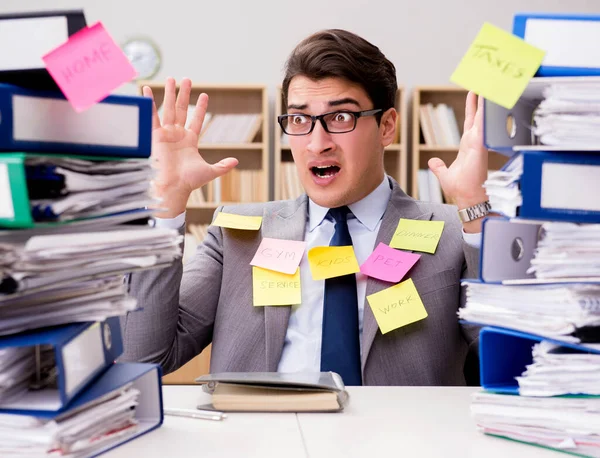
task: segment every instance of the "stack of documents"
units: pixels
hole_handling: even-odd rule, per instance
[[[529,365],[520,377],[516,377],[519,387],[519,394],[523,396],[531,396],[542,397],[575,394],[600,395],[600,354],[588,353],[562,346],[543,340],[533,346],[533,363]]]
[[[587,81],[583,79],[578,81],[572,81],[568,83],[553,83],[543,90],[544,98],[534,113],[534,127],[533,132],[538,138],[540,143],[544,145],[561,146],[567,146],[573,149],[580,148],[597,148],[600,141],[600,84],[596,81]]]
[[[19,332],[23,330],[72,322],[103,320],[110,316],[122,315],[136,308],[136,300],[127,294],[127,287],[122,276],[133,271],[167,267],[180,257],[182,236],[175,230],[154,228],[140,228],[114,231],[35,236],[28,239],[26,243],[14,245],[14,260],[4,266],[4,276],[0,280],[0,334]]]
[[[480,431],[488,434],[540,445],[586,456],[600,457],[600,397],[563,397],[541,398],[482,392],[474,393],[471,405],[471,412]]]
[[[466,305],[458,310],[458,315],[460,319],[479,324],[509,328],[567,342],[600,342],[600,284],[555,284],[505,285],[465,281],[466,291]]]
[[[531,262],[531,267],[528,272],[534,274],[537,278],[546,279],[569,278],[578,278],[584,280],[600,279],[600,224],[581,224],[557,222],[547,222],[542,225],[542,234]]]
[[[40,156],[32,155],[25,160],[26,175],[32,215],[35,221],[67,221],[75,219],[95,217],[143,208],[156,202],[149,195],[149,182],[154,173],[148,160],[138,159],[95,161],[64,157]]]
[[[134,418],[140,392],[129,384],[116,392],[110,393],[103,398],[98,399],[83,406],[79,409],[62,414],[53,419],[45,419],[26,415],[0,414],[0,456],[5,457],[57,457],[61,456],[74,457],[85,456],[102,447],[108,442],[118,438],[122,441],[137,432],[137,422]]]
[[[503,168],[504,169],[490,172],[487,179],[483,185],[489,198],[489,202],[493,212],[502,214],[511,217],[517,217],[517,210],[522,204],[523,200],[519,184],[523,171],[523,158],[520,154],[513,159]]]

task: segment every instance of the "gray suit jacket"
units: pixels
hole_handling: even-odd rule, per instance
[[[239,205],[217,209],[239,214],[263,216],[261,231],[230,230],[211,225],[205,241],[183,269],[181,262],[167,269],[132,274],[130,281],[130,291],[138,300],[142,310],[129,313],[122,321],[125,349],[121,361],[147,361],[161,364],[165,373],[174,371],[198,354],[212,342],[211,372],[236,371],[276,371],[281,356],[291,308],[283,306],[254,308],[252,300],[252,272],[250,263],[263,237],[297,240],[303,240],[307,218],[308,198],[304,195],[294,201],[278,201],[261,204]],[[445,220],[445,226],[435,254],[424,253],[409,273],[428,313],[428,318],[382,335],[368,302],[364,308],[362,363],[364,385],[464,385],[467,381],[463,370],[469,349],[477,350],[477,329],[468,329],[459,325],[456,313],[461,301],[460,278],[474,276],[478,268],[479,251],[464,242],[456,209],[452,206],[418,201],[406,195],[392,179],[392,194],[381,224],[375,245],[390,242],[400,218],[427,220]],[[369,295],[389,287],[389,283],[369,278],[365,293]]]

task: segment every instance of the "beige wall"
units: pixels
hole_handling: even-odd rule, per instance
[[[137,35],[148,35],[158,43],[164,56],[159,78],[188,76],[194,80],[208,82],[249,82],[266,84],[273,88],[279,83],[285,58],[298,40],[319,29],[333,27],[346,28],[360,34],[380,47],[397,67],[399,82],[407,87],[423,84],[449,84],[449,76],[485,20],[510,31],[514,12],[525,11],[551,11],[600,13],[600,0],[350,0],[169,0],[165,1],[139,0],[0,0],[0,12],[43,9],[83,8],[90,24],[100,19],[118,42]],[[127,85],[122,92],[134,91],[133,85]]]

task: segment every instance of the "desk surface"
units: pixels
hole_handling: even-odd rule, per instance
[[[332,457],[407,456],[432,457],[447,456],[487,458],[514,456],[525,457],[553,457],[562,456],[556,452],[483,435],[477,432],[469,411],[470,395],[476,389],[459,387],[349,387],[350,403],[343,413],[294,414],[290,413],[229,413],[228,418],[220,422],[166,416],[161,427],[104,455],[108,458],[122,458],[136,456],[151,457],[229,457],[246,456],[275,457]],[[164,407],[194,408],[198,404],[208,404],[211,398],[198,386],[164,386]]]

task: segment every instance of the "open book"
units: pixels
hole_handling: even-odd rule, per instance
[[[195,380],[203,385],[203,389],[212,395],[212,404],[215,409],[226,411],[285,412],[330,412],[343,410],[348,401],[349,397],[342,380],[338,374],[331,372],[299,373],[255,372],[239,373],[230,372],[204,375]]]

